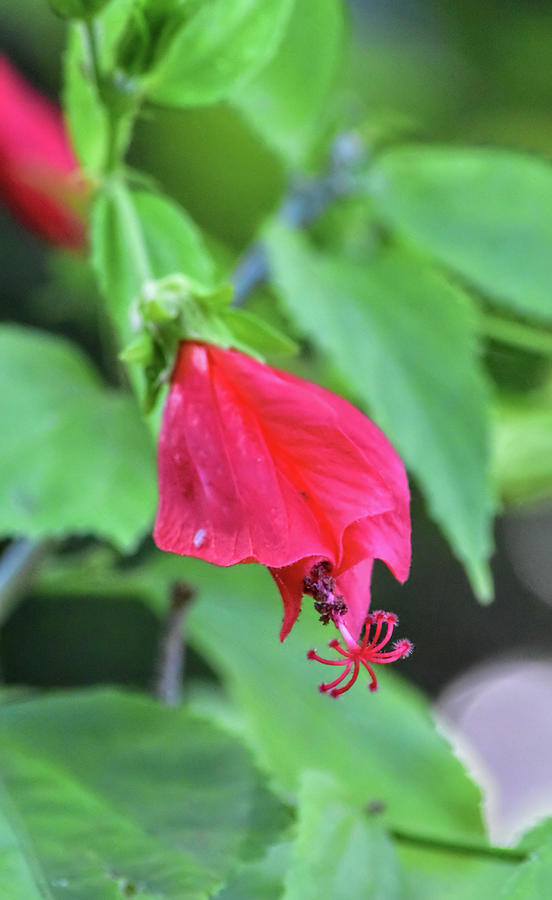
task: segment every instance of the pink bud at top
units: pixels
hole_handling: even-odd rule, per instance
[[[374,558],[383,559],[400,581],[407,578],[410,562],[409,492],[403,463],[381,431],[365,416],[345,400],[313,384],[263,364],[239,352],[201,343],[181,343],[162,420],[158,457],[160,495],[154,537],[162,550],[197,557],[222,566],[255,561],[269,567],[282,596],[285,614],[280,638],[286,638],[299,613],[304,592],[312,594],[321,616],[347,628],[353,642],[357,640],[365,623],[370,601],[370,579]]]
[[[0,199],[23,226],[53,244],[73,248],[83,247],[86,240],[85,210],[88,186],[81,174],[68,137],[60,110],[55,105],[26,82],[5,57],[0,56]]]

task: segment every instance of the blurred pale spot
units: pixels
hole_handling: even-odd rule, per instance
[[[541,818],[552,815],[552,677],[552,660],[528,661],[513,660],[509,662],[504,659],[472,670],[446,687],[437,704],[438,721],[484,793],[484,812],[492,841],[501,844],[514,843],[521,833]]]

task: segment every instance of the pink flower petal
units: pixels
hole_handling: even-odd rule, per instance
[[[281,638],[286,636],[300,612],[304,578],[317,561],[328,560],[340,585],[347,583],[346,601],[351,632],[359,630],[369,607],[369,584],[373,559],[380,556],[401,579],[406,577],[410,560],[409,496],[405,470],[397,454],[377,427],[345,400],[313,384],[271,368],[243,354],[206,344],[184,342],[180,348],[163,417],[158,456],[160,497],[154,537],[162,550],[198,557],[222,566],[255,561],[269,567],[282,595],[285,612]]]

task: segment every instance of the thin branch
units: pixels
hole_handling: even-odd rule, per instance
[[[89,70],[89,76],[95,83],[99,96],[101,96],[103,83],[103,77],[101,69],[100,56],[95,23],[87,21],[79,22],[79,28],[87,59]]]
[[[331,149],[329,166],[326,174],[319,178],[299,181],[293,185],[280,210],[280,216],[284,222],[295,228],[305,228],[320,217],[333,202],[354,192],[358,186],[353,171],[364,153],[364,149],[356,133],[345,133],[336,137]],[[238,263],[232,278],[235,290],[233,306],[238,307],[244,304],[253,290],[268,280],[270,274],[268,257],[261,242],[257,242],[249,249]]]
[[[155,686],[155,694],[162,703],[169,706],[176,706],[182,701],[182,688],[185,660],[185,620],[189,605],[195,594],[195,589],[180,580],[173,584],[170,606],[160,647]]]
[[[442,840],[409,833],[392,827],[388,832],[397,842],[410,844],[446,853],[464,855],[481,858],[499,858],[513,862],[525,862],[529,857],[529,851],[525,851],[515,848],[464,842],[458,842]]]
[[[40,563],[51,547],[51,541],[34,541],[23,538],[13,541],[4,551],[0,559],[0,624],[6,619],[24,593],[31,581]]]

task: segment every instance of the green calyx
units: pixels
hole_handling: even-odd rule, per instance
[[[208,289],[182,274],[174,274],[161,279],[146,281],[132,307],[131,318],[136,337],[121,351],[120,360],[143,367],[146,382],[145,411],[150,412],[153,408],[162,385],[169,379],[179,343],[184,340],[202,341],[241,351],[262,361],[267,354],[287,354],[295,352],[297,348],[294,342],[249,312],[229,307],[233,297],[233,286],[227,283]]]

